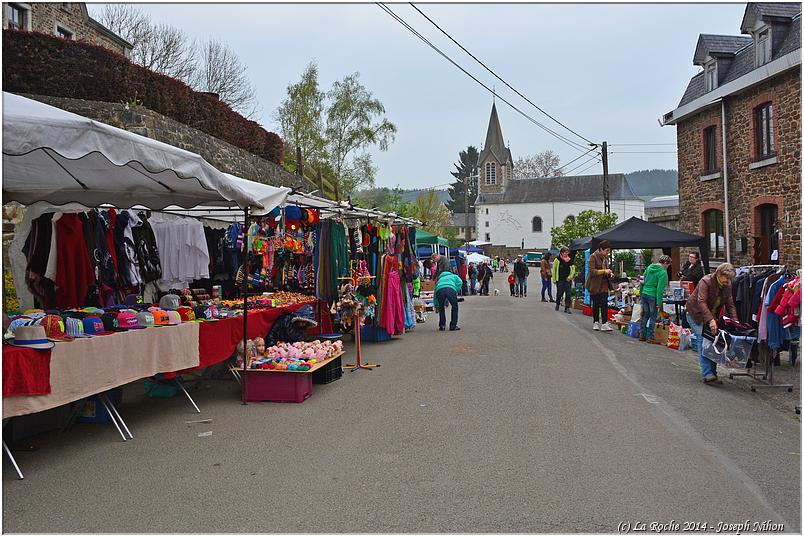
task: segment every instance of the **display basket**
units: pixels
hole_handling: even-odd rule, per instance
[[[340,356],[330,362],[325,366],[317,370],[312,373],[312,382],[315,384],[327,384],[335,381],[341,378],[343,373],[341,357]]]

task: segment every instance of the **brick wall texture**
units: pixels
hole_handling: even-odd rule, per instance
[[[781,234],[779,241],[779,262],[794,268],[801,268],[801,71],[799,67],[780,74],[740,94],[726,98],[726,134],[729,201],[729,228],[731,235],[731,262],[736,266],[753,264],[756,252],[754,238],[761,236],[759,207],[764,204],[775,204],[778,209],[778,223]],[[713,208],[723,210],[724,205],[721,111],[720,105],[716,105],[678,123],[677,128],[679,183],[679,229],[691,233],[704,234],[703,212]],[[756,162],[753,111],[756,106],[769,101],[773,104],[775,142],[777,163],[750,170],[749,164]],[[704,174],[703,129],[716,124],[717,159],[720,178],[708,181],[700,181]],[[735,243],[742,237],[746,237],[748,249],[745,253],[736,252]]]

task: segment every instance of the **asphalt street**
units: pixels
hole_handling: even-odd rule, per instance
[[[127,386],[121,411],[136,438],[124,444],[111,426],[79,424],[62,434],[50,433],[36,437],[39,451],[16,453],[27,479],[19,482],[5,459],[3,465],[3,531],[8,532],[293,532],[397,532],[614,533],[625,525],[676,524],[714,533],[720,524],[783,523],[785,531],[801,531],[801,424],[796,415],[730,383],[715,387],[701,384],[694,355],[640,343],[622,335],[592,332],[589,317],[558,313],[535,297],[515,299],[505,295],[468,298],[460,306],[460,332],[438,332],[435,316],[392,342],[364,345],[365,360],[382,364],[374,371],[345,372],[342,380],[314,387],[313,396],[302,404],[240,404],[237,384],[230,380],[205,381],[191,391],[203,413],[195,415],[185,398],[147,399],[140,382]],[[208,417],[212,423],[186,424]]]

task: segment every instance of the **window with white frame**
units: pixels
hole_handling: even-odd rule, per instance
[[[755,41],[756,59],[756,65],[760,66],[770,62],[772,53],[771,40],[771,31],[769,27],[756,33]]]
[[[716,89],[718,86],[717,61],[712,61],[705,66],[705,89],[707,92]]]
[[[754,109],[754,124],[755,146],[756,147],[755,158],[757,161],[766,159],[775,156],[774,122],[773,119],[773,106],[772,102],[766,102]]]
[[[497,185],[496,176],[496,163],[492,162],[487,162],[485,168],[485,185]]]
[[[30,25],[29,10],[19,4],[9,3],[6,7],[6,13],[9,29],[22,30],[26,30],[30,29]]]
[[[59,37],[66,39],[74,39],[74,31],[67,27],[61,24],[56,23],[55,30],[55,34]]]

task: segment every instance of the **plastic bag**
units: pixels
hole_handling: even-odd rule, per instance
[[[726,354],[728,362],[725,364],[732,368],[745,367],[746,363],[750,359],[756,342],[756,338],[745,336],[738,336],[732,335]]]
[[[727,353],[729,348],[728,334],[720,329],[714,339],[710,339],[707,337],[702,338],[701,344],[703,349],[703,356],[712,361],[718,363],[725,364],[729,361]]]
[[[682,329],[679,335],[679,350],[682,351],[689,349],[692,345],[692,337],[690,329]]]
[[[641,318],[642,313],[642,309],[641,302],[636,302],[633,306],[632,310],[631,319],[631,320],[635,322],[639,322]]]

